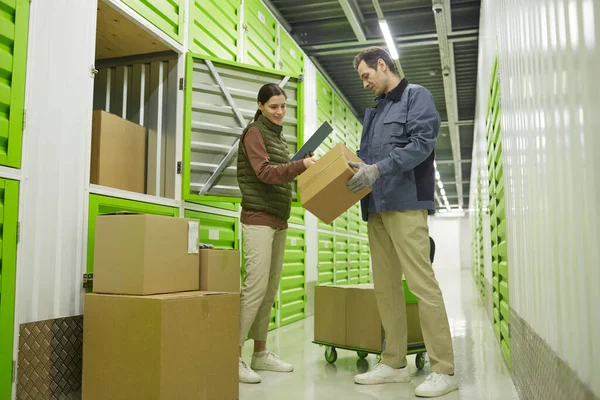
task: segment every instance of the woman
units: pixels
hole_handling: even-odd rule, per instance
[[[293,366],[279,359],[278,356],[266,350],[266,341],[272,306],[279,286],[286,242],[287,224],[290,214],[292,198],[291,181],[317,161],[312,157],[290,163],[287,141],[282,134],[282,126],[286,111],[286,94],[277,84],[266,84],[260,89],[257,100],[258,110],[253,120],[244,131],[240,139],[237,163],[237,176],[242,196],[242,210],[241,217],[244,245],[244,252],[246,273],[241,292],[239,381],[245,383],[260,383],[262,378],[253,370],[266,370],[280,372],[293,372]],[[254,340],[254,351],[250,368],[242,359],[242,347],[247,336]]]

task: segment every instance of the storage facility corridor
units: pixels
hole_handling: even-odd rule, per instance
[[[600,140],[600,83],[600,0],[0,0],[0,400],[196,400],[445,399],[600,400]]]

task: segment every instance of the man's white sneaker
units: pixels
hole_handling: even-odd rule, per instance
[[[354,379],[356,384],[367,385],[372,385],[388,383],[408,383],[412,379],[408,367],[405,367],[401,369],[396,369],[388,366],[380,362],[373,370],[362,374],[356,375]]]
[[[279,372],[293,372],[293,366],[279,359],[277,355],[269,351],[265,351],[261,353],[254,353],[252,359],[251,366],[253,370],[261,370]]]
[[[425,380],[425,381],[416,388],[415,395],[419,397],[425,397],[430,398],[443,396],[453,391],[458,390],[458,381],[456,376],[452,376],[435,372],[432,372]]]
[[[249,367],[247,365],[240,357],[239,362],[239,382],[243,383],[256,384],[261,382],[261,377]]]

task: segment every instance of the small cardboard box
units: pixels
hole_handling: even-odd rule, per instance
[[[93,287],[94,293],[145,295],[199,290],[199,266],[198,246],[199,222],[195,220],[153,215],[101,215],[97,217],[95,235],[94,268]]]
[[[381,352],[384,338],[384,332],[375,296],[373,284],[360,284],[358,285],[334,286],[317,286],[315,290],[315,311],[314,340],[319,342],[376,352]],[[406,303],[406,311],[408,344],[423,343],[418,311],[418,305],[414,303]]]
[[[355,170],[349,166],[347,162],[363,162],[356,155],[343,144],[339,143],[323,156],[312,166],[299,176],[298,180],[301,202],[304,207],[326,224],[330,223],[372,191],[369,187],[358,193],[351,193],[347,187],[347,181],[354,176]]]
[[[238,368],[239,306],[239,293],[187,292],[183,293],[147,296],[133,296],[89,294],[85,295],[82,399],[87,400],[130,400],[134,399],[155,400],[237,400],[239,396]]]
[[[147,136],[146,128],[115,115],[101,110],[94,110],[92,121],[92,141],[90,183],[140,193],[145,193],[146,185],[146,170]]]
[[[201,291],[234,292],[240,292],[240,279],[241,275],[240,258],[240,252],[237,250],[201,249],[199,252],[200,276],[199,286]]]

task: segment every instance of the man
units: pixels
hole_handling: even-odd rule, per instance
[[[400,77],[389,54],[381,48],[371,47],[356,55],[354,63],[365,88],[371,90],[377,97],[378,102],[375,108],[366,109],[359,154],[365,163],[349,163],[359,171],[348,182],[349,190],[356,192],[372,186],[372,193],[361,201],[363,219],[368,222],[368,231],[372,258],[375,293],[386,337],[386,344],[381,361],[372,371],[354,377],[357,384],[407,383],[411,378],[406,359],[407,349],[406,311],[402,278],[403,273],[411,290],[418,299],[421,328],[431,363],[431,374],[416,390],[416,395],[422,397],[438,397],[458,389],[457,379],[454,375],[454,361],[452,341],[444,301],[429,258],[430,245],[427,219],[429,211],[433,212],[435,183],[434,152],[440,121],[431,93],[422,86],[411,84]]]

